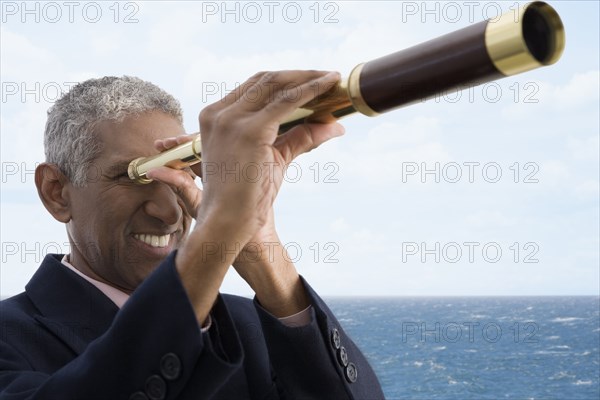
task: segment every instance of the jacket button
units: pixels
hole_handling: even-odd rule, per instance
[[[353,383],[357,380],[357,373],[358,375],[357,369],[354,363],[349,363],[346,368],[345,371],[345,375],[348,382]]]
[[[331,338],[332,344],[336,350],[340,348],[341,344],[341,339],[339,331],[335,328],[332,331]]]
[[[338,358],[338,362],[344,367],[348,365],[348,355],[346,350],[345,347],[341,346],[338,350],[337,354]]]
[[[139,391],[134,393],[130,396],[129,400],[148,400],[148,398],[143,392]]]
[[[145,386],[145,391],[149,399],[150,400],[163,400],[166,395],[166,384],[164,380],[160,376],[156,375],[152,375],[147,379]]]
[[[168,380],[173,380],[177,379],[180,375],[181,371],[181,364],[180,360],[178,356],[172,353],[168,353],[163,356],[160,362],[160,370],[163,377]]]

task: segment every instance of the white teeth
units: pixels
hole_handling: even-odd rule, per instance
[[[170,236],[169,234],[160,236],[156,235],[148,234],[134,234],[133,236],[137,239],[153,247],[165,247],[168,245]]]

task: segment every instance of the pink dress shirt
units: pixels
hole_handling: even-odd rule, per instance
[[[61,261],[63,265],[93,285],[101,291],[105,295],[120,309],[131,296],[103,282],[94,279],[84,274],[74,267],[68,260],[68,255],[65,255]],[[310,323],[311,319],[310,313],[312,306],[310,306],[305,309],[293,315],[280,318],[279,319],[283,324],[289,327],[297,327],[307,325]],[[212,320],[210,314],[201,329],[201,332],[205,332],[212,326]]]

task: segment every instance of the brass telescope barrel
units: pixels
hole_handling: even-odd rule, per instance
[[[543,2],[533,2],[523,7],[517,15],[512,11],[492,20],[484,21],[415,46],[356,66],[347,77],[341,80],[335,87],[299,108],[280,125],[280,134],[305,121],[328,122],[356,112],[370,116],[375,116],[406,105],[421,101],[436,94],[468,84],[480,84],[552,64],[560,58],[565,45],[564,27],[558,14],[551,6]],[[128,169],[129,177],[141,183],[152,182],[144,176],[149,169],[164,165],[174,168],[183,168],[201,161],[200,135],[193,140],[154,156],[139,158],[131,162]]]

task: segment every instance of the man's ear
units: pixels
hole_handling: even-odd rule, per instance
[[[39,196],[45,207],[56,220],[67,224],[71,219],[71,215],[70,204],[67,185],[69,184],[69,180],[60,170],[55,164],[42,163],[36,168],[35,175],[35,182]]]

